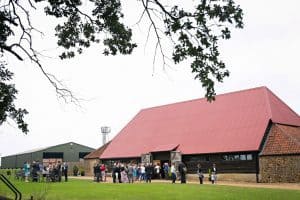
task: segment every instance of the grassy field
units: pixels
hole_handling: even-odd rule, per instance
[[[286,199],[290,200],[295,199],[300,200],[300,191],[294,190],[269,189],[261,188],[252,188],[228,186],[214,185],[206,184],[208,185],[188,184],[155,183],[148,184],[144,183],[126,184],[97,183],[87,180],[78,180],[72,179],[68,182],[54,183],[26,183],[19,181],[15,181],[12,177],[11,179],[23,194],[23,199],[28,199],[32,196],[36,199],[45,199],[49,200],[53,199],[58,200],[62,199],[73,200],[93,200],[97,199],[106,200],[120,199],[124,200],[128,199],[133,200],[160,199],[164,200],[189,199],[203,199],[207,200],[212,199],[235,199],[239,200],[254,199],[268,199],[272,200],[281,199],[279,200]],[[5,193],[5,189],[0,182],[0,195]]]

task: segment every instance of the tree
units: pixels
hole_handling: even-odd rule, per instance
[[[13,103],[16,98],[17,90],[16,90],[14,85],[9,83],[9,82],[12,78],[13,74],[8,70],[5,67],[5,62],[0,60],[0,125],[2,125],[6,120],[7,122],[7,117],[11,118],[18,126],[18,128],[22,130],[22,132],[27,133],[28,131],[28,126],[24,121],[24,115],[28,113],[25,109],[17,109]]]
[[[61,59],[71,58],[82,53],[84,49],[90,47],[92,43],[104,45],[103,53],[107,55],[130,54],[138,45],[132,41],[132,29],[124,24],[122,19],[126,13],[122,13],[121,0],[86,0],[84,7],[81,0],[7,0],[1,1],[0,10],[0,49],[2,54],[11,54],[20,61],[27,57],[36,64],[55,89],[59,97],[69,101],[77,101],[71,91],[67,89],[52,75],[46,72],[40,62],[40,55],[34,47],[33,31],[39,32],[31,23],[30,13],[43,6],[46,15],[56,18],[58,23],[55,29],[57,38],[57,45],[65,50],[59,55]],[[214,100],[215,92],[214,85],[215,81],[222,82],[225,77],[229,76],[229,71],[225,68],[225,64],[219,57],[218,43],[219,39],[229,39],[231,35],[230,27],[243,28],[242,9],[231,0],[216,0],[184,1],[184,6],[165,0],[136,0],[142,7],[141,14],[138,23],[144,20],[149,24],[147,39],[152,31],[156,39],[155,51],[153,60],[154,64],[158,52],[161,57],[164,65],[168,65],[170,60],[176,64],[186,60],[190,61],[190,65],[192,72],[206,90],[206,97],[209,101]],[[171,55],[166,54],[164,43],[165,38],[172,44],[173,51]],[[24,114],[19,116],[23,119],[25,112],[20,112]],[[4,64],[1,69],[5,71]]]

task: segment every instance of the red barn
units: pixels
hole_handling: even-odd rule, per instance
[[[194,173],[199,162],[206,171],[214,163],[218,166],[218,173],[227,174],[225,173],[255,174],[258,180],[262,170],[266,171],[260,179],[264,181],[279,181],[275,178],[271,178],[273,169],[269,169],[269,173],[261,164],[260,159],[268,160],[270,158],[276,156],[283,156],[287,159],[294,157],[291,162],[291,172],[281,172],[286,174],[293,173],[296,169],[296,179],[291,180],[290,178],[280,179],[282,181],[300,181],[300,168],[299,164],[300,160],[300,116],[296,113],[266,87],[259,87],[257,88],[217,95],[216,100],[210,103],[204,98],[145,109],[141,110],[120,132],[111,142],[101,155],[101,159],[105,161],[120,160],[126,162],[131,160],[140,161],[142,155],[147,154],[151,156],[151,160],[162,163],[172,161],[172,152],[176,152],[180,154],[183,162],[185,162],[190,173]],[[276,149],[277,144],[282,142],[285,149],[283,151]]]

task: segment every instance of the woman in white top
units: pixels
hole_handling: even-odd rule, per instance
[[[174,163],[172,163],[171,167],[170,171],[171,169],[171,173],[172,183],[175,183],[176,179],[176,171]]]
[[[140,168],[140,173],[141,173],[140,177],[140,181],[145,180],[145,166],[142,164]]]

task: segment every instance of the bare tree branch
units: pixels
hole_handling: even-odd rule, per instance
[[[147,5],[148,7],[148,0],[146,0],[146,4],[143,0],[141,1],[145,10],[154,30],[157,40],[157,41],[156,47],[157,45],[159,46],[160,53],[161,52],[163,63],[163,67],[164,69],[165,65],[167,65],[165,58],[166,57],[162,47],[160,35],[159,35],[157,26],[156,25],[152,18],[152,17],[149,11]],[[155,55],[154,59],[156,57],[157,47],[156,48],[155,46]]]
[[[4,50],[14,55],[18,60],[23,61],[23,58],[19,55],[13,50],[12,49],[11,47],[13,46],[8,46],[10,47],[6,46],[0,46],[1,50],[3,51]]]
[[[15,47],[20,50],[34,63],[38,66],[42,73],[54,88],[58,97],[66,102],[71,102],[79,106],[79,99],[73,95],[74,94],[53,75],[45,71],[38,57],[41,54],[36,51],[33,46],[32,32],[33,30],[43,34],[43,33],[34,28],[31,21],[28,9],[27,11],[24,6],[20,4],[22,2],[13,0],[9,0],[6,6],[10,7],[6,10],[10,10],[11,14],[10,15],[15,17],[15,19],[5,19],[10,23],[18,27],[20,31],[20,35],[17,43],[14,43],[8,46],[2,45],[0,47],[1,51],[6,51],[14,55],[18,60],[23,61],[24,58],[12,48]],[[90,20],[93,20],[89,16],[80,11],[79,9],[74,6],[80,14],[86,17]],[[36,9],[33,4],[32,0],[28,0],[28,2],[33,9]],[[25,15],[25,20],[23,19]],[[28,45],[28,47],[25,46]]]

